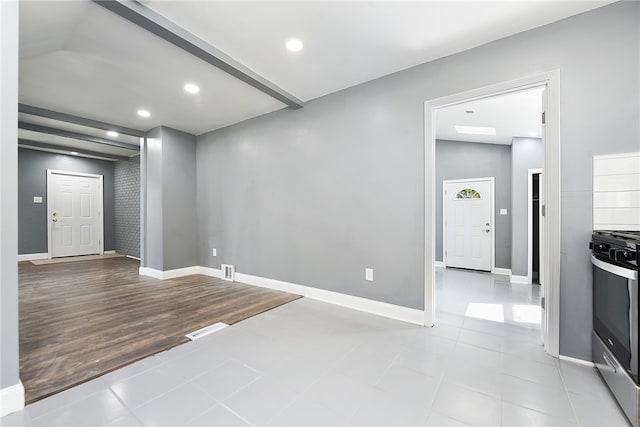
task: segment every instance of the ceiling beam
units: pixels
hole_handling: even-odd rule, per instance
[[[76,132],[64,130],[20,121],[18,123],[18,128],[25,130],[41,133],[63,137],[86,141],[88,142],[116,147],[135,151],[139,151],[140,147],[136,145],[92,136]]]
[[[92,0],[97,4],[120,16],[197,57],[231,75],[294,109],[304,107],[304,102],[230,57],[223,52],[149,8],[133,0]]]
[[[112,160],[129,160],[129,157],[105,153],[103,153],[86,150],[65,146],[37,141],[22,139],[18,139],[18,145],[27,148],[35,148],[47,150],[51,150],[71,152],[72,151],[76,152],[80,155],[99,157]]]
[[[24,104],[19,104],[18,106],[20,114],[21,113],[32,115],[80,125],[100,129],[107,131],[111,130],[122,134],[139,137],[143,137],[147,134],[144,131],[117,125],[73,115],[54,111],[42,108]]]

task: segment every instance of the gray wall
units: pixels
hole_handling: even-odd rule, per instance
[[[161,127],[152,130],[147,134],[146,143],[141,152],[141,166],[145,174],[140,178],[144,181],[145,197],[140,201],[146,204],[144,209],[146,213],[144,221],[145,227],[143,251],[141,255],[141,266],[163,271],[163,251],[164,247],[163,236],[163,209],[162,198],[163,188],[162,165],[162,150]]]
[[[135,156],[126,161],[119,161],[114,164],[114,204],[115,226],[115,250],[119,253],[136,257],[140,257],[140,156]]]
[[[591,229],[591,155],[637,150],[640,137],[640,67],[640,2],[621,2],[456,54],[314,100],[301,110],[283,110],[200,136],[197,143],[199,254],[201,264],[216,267],[222,262],[235,264],[239,271],[422,309],[423,305],[424,139],[424,101],[551,69],[561,69],[561,142],[562,238],[560,350],[564,355],[586,359],[590,358],[591,304],[591,269],[587,247]],[[375,268],[374,283],[364,282],[364,267]],[[211,258],[211,247],[218,247],[218,258]]]
[[[0,3],[0,63],[2,67],[0,74],[0,235],[0,390],[19,383],[18,297],[17,252],[18,247],[17,218],[17,158],[18,82],[18,2],[1,2]]]
[[[436,260],[443,261],[443,203],[442,184],[444,180],[485,177],[495,177],[495,267],[511,269],[511,146],[453,141],[445,141],[437,140],[436,145]],[[508,215],[504,216],[499,215],[499,211],[502,207],[508,209]]]
[[[541,139],[535,138],[513,138],[512,143],[512,226],[513,240],[511,257],[512,261],[512,275],[527,276],[528,270],[528,169],[543,168],[544,150]]]
[[[163,126],[162,131],[163,155],[163,179],[164,183],[163,204],[163,229],[165,246],[164,251],[164,270],[186,267],[196,265],[198,257],[197,253],[196,188],[196,136]]]
[[[149,132],[146,147],[140,154],[144,157],[146,178],[146,199],[145,252],[143,256],[143,266],[163,271],[197,265],[196,198],[196,139],[193,135],[166,127],[158,127]]]
[[[47,234],[47,169],[51,169],[103,175],[104,245],[104,250],[115,250],[114,178],[114,162],[46,152],[20,148],[18,152],[18,170],[19,254],[48,253]],[[33,203],[33,196],[40,196],[44,199],[42,204]]]

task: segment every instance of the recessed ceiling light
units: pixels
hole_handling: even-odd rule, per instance
[[[107,131],[107,135],[110,137],[114,137],[114,138],[119,136],[119,133],[115,131]]]
[[[303,49],[303,44],[301,40],[293,38],[294,39],[291,39],[287,40],[285,45],[287,49],[293,52],[297,52]]]
[[[470,114],[474,114],[474,111],[472,110],[465,110],[465,113]]]
[[[455,125],[454,127],[459,134],[464,134],[485,135],[496,135],[496,129],[492,127],[467,126],[466,126]]]
[[[200,90],[200,88],[196,85],[192,83],[188,83],[184,85],[184,90],[189,93],[193,94],[197,94]]]
[[[147,118],[151,115],[149,111],[141,109],[137,111],[137,114],[141,117]]]
[[[75,151],[71,151],[70,154],[73,155],[78,155],[79,153]]]
[[[534,137],[538,135],[538,133],[536,132],[528,132],[528,136],[530,136]]]

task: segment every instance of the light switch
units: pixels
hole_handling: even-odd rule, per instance
[[[216,248],[212,248],[212,256],[215,257],[217,256],[217,250]]]
[[[507,209],[500,209],[500,215],[507,215],[508,212]]]
[[[373,269],[369,268],[366,268],[365,271],[365,280],[368,281],[373,281]]]
[[[33,203],[39,203],[39,204],[43,203],[43,198],[40,196],[34,196],[33,199]]]

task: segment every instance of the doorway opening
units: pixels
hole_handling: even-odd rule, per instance
[[[553,356],[558,356],[559,348],[559,266],[560,252],[559,195],[559,72],[557,70],[435,99],[425,102],[425,205],[425,325],[430,326],[436,324],[436,265],[439,255],[436,251],[437,217],[436,200],[438,185],[436,177],[436,113],[447,107],[538,88],[542,93],[543,124],[540,137],[543,141],[542,155],[544,172],[544,179],[540,183],[539,206],[545,213],[540,222],[541,236],[540,240],[539,277],[544,286],[539,295],[541,305],[545,308],[540,317],[545,352]],[[527,256],[528,242],[521,246],[524,257],[517,257],[523,261],[525,272],[521,272],[515,283],[519,285],[527,285],[528,265],[533,259]],[[523,196],[524,232],[525,240],[527,236],[527,187],[517,196]],[[500,216],[508,214],[509,206],[496,206],[496,212],[500,212]],[[506,273],[502,265],[497,272]],[[526,168],[523,180],[526,186]]]
[[[528,262],[527,273],[527,283],[532,284],[541,284],[541,253],[542,249],[541,242],[543,221],[542,218],[542,195],[541,195],[543,179],[542,168],[528,169],[528,219],[527,223],[528,237],[527,256]]]

